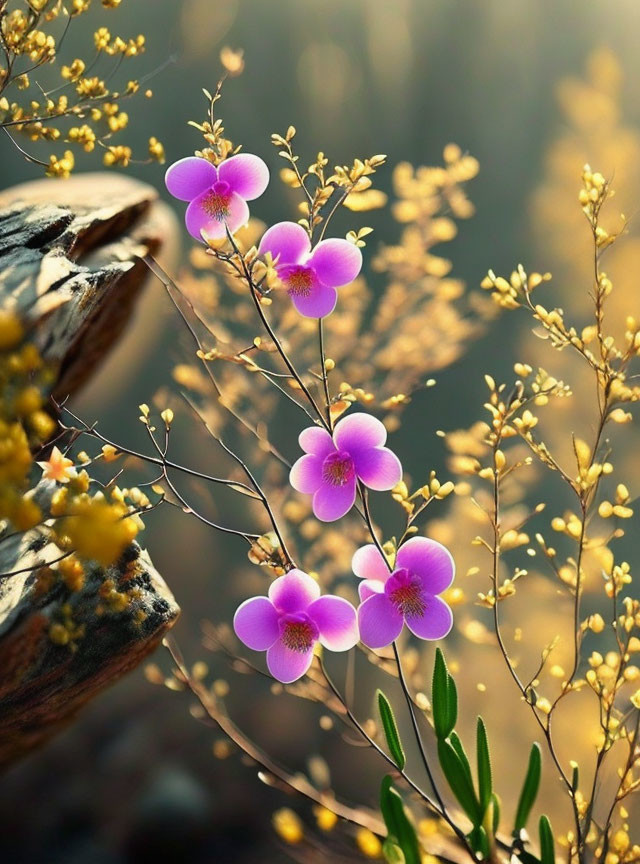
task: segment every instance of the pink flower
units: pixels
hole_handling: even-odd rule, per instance
[[[302,315],[312,318],[321,318],[332,313],[337,301],[337,288],[353,281],[358,275],[362,266],[362,255],[358,247],[344,239],[331,239],[320,241],[312,251],[308,234],[300,225],[292,222],[281,222],[269,228],[263,236],[259,248],[260,255],[270,253],[274,260],[278,276],[285,285],[296,308]]]
[[[292,569],[271,584],[267,597],[260,596],[247,599],[237,610],[234,617],[234,629],[239,639],[252,650],[267,652],[267,666],[274,678],[284,683],[291,683],[304,675],[311,665],[316,641],[332,651],[347,651],[359,641],[355,609],[347,600],[333,595],[320,596],[320,589],[316,581],[299,569]]]
[[[444,638],[450,631],[453,621],[451,610],[445,601],[437,595],[447,589],[453,581],[455,568],[453,558],[447,549],[438,542],[422,537],[413,537],[400,546],[396,556],[395,567],[391,573],[383,556],[375,545],[369,544],[357,550],[353,558],[352,567],[355,574],[364,580],[358,588],[362,602],[358,609],[358,620],[362,643],[371,648],[381,648],[389,645],[398,637],[405,622],[412,632],[421,639],[434,640]]]
[[[299,436],[299,443],[305,454],[296,461],[290,472],[290,483],[297,491],[313,495],[312,505],[314,514],[322,521],[335,521],[347,513],[355,502],[357,479],[371,489],[381,491],[390,489],[402,479],[402,467],[396,455],[384,446],[386,439],[386,429],[378,419],[359,411],[342,419],[336,424],[332,436],[324,429],[317,427],[306,428]]]
[[[177,199],[190,202],[187,208],[185,218],[187,229],[194,238],[202,240],[203,233],[207,238],[218,239],[226,237],[226,228],[232,234],[249,220],[249,209],[246,202],[262,195],[269,181],[269,171],[263,160],[255,155],[241,153],[225,160],[217,167],[204,158],[196,157],[183,158],[169,167],[164,178],[168,191]]]

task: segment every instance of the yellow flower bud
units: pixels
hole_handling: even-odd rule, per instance
[[[296,813],[289,808],[282,808],[273,814],[272,819],[272,823],[276,832],[285,842],[293,845],[301,842],[304,838],[304,832],[302,822]]]

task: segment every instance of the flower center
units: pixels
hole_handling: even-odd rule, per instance
[[[228,217],[232,193],[229,184],[223,181],[217,181],[210,190],[206,193],[201,202],[202,209],[211,217],[217,221],[222,221]]]
[[[351,480],[354,476],[355,472],[353,460],[349,453],[345,451],[336,451],[328,455],[324,460],[322,467],[322,472],[323,480],[334,486],[343,486]]]
[[[392,573],[385,586],[385,590],[390,600],[403,615],[422,616],[427,608],[420,579],[405,568],[400,568]]]
[[[319,635],[318,628],[306,613],[289,613],[281,616],[279,621],[280,633],[280,637],[285,646],[294,652],[304,653],[310,650],[313,646]]]
[[[285,272],[281,272],[281,279],[286,283],[289,294],[295,296],[308,297],[311,293],[313,287],[314,277],[313,271],[310,268],[298,265],[295,265],[290,267],[286,268]]]

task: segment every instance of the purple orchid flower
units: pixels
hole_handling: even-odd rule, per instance
[[[304,430],[299,437],[299,443],[305,454],[296,461],[290,472],[290,483],[297,491],[313,495],[312,506],[315,516],[322,521],[335,521],[347,513],[355,502],[357,483],[358,479],[368,488],[379,491],[389,490],[402,479],[402,466],[396,455],[384,445],[387,433],[383,424],[378,419],[359,411],[339,420],[334,429],[333,436],[323,428],[311,427]]]
[[[362,266],[362,255],[358,247],[346,240],[336,238],[320,241],[312,251],[308,234],[299,224],[285,221],[270,227],[263,236],[259,246],[260,255],[270,253],[275,262],[275,266],[279,279],[284,283],[297,311],[306,317],[321,318],[331,314],[337,303],[337,288],[352,282],[358,275]]]
[[[395,566],[391,572],[384,557],[375,545],[370,544],[357,549],[352,562],[353,573],[364,580],[358,588],[362,602],[358,609],[358,620],[362,643],[375,649],[388,646],[399,636],[404,622],[419,639],[435,640],[444,638],[451,630],[453,619],[451,609],[439,595],[450,586],[454,578],[455,566],[451,554],[442,544],[424,537],[413,537],[400,546],[396,556]]]
[[[284,684],[291,683],[305,675],[311,664],[317,640],[327,649],[335,652],[350,650],[358,641],[356,610],[346,599],[331,595],[320,596],[319,584],[307,574],[298,569],[292,569],[271,584],[267,597],[260,596],[247,599],[237,610],[234,617],[234,629],[239,639],[252,650],[267,652],[267,666],[272,676]]]
[[[269,183],[269,171],[263,160],[255,155],[241,153],[225,160],[217,167],[207,160],[199,157],[186,157],[170,165],[165,176],[165,183],[170,194],[181,201],[189,201],[185,216],[186,226],[190,234],[199,241],[204,236],[209,239],[220,239],[226,236],[227,229],[232,234],[249,221],[249,209],[246,202],[261,196]]]

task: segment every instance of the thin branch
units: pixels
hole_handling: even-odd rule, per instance
[[[169,652],[176,666],[181,679],[197,699],[209,718],[220,728],[222,732],[246,754],[287,788],[330,810],[350,822],[367,828],[380,835],[385,834],[386,830],[383,821],[370,811],[363,808],[355,808],[338,801],[334,795],[319,791],[300,773],[292,773],[278,764],[243,733],[223,709],[208,688],[190,675],[176,642],[172,637],[165,637],[163,644]]]
[[[323,426],[329,431],[331,431],[322,411],[287,354],[265,313],[259,298],[257,290],[245,261],[232,235],[227,228],[227,237],[239,260],[256,310],[264,327],[290,373],[292,374]]]

